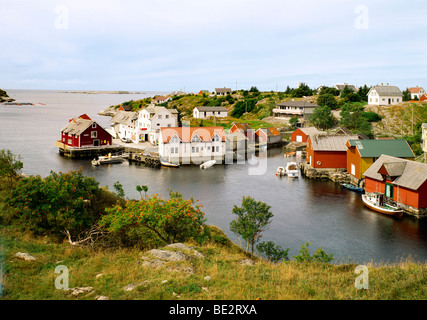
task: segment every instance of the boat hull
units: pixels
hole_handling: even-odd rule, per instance
[[[399,209],[388,209],[384,207],[378,206],[371,201],[370,201],[366,195],[362,195],[362,199],[365,206],[374,211],[387,215],[391,216],[400,217],[403,215],[403,210]]]
[[[216,162],[216,160],[212,160],[208,161],[204,163],[203,162],[200,166],[201,169],[206,169],[213,166]]]
[[[170,163],[166,162],[161,162],[161,165],[167,167],[179,167],[179,164]]]

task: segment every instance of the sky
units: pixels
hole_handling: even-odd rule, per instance
[[[423,86],[427,90],[427,7],[424,0],[393,1],[311,0],[150,0],[102,0],[37,0],[0,0],[0,88],[6,89],[169,91],[180,90],[187,92],[212,91],[216,88],[249,89],[254,86],[263,91],[284,91],[288,85],[292,88],[303,82],[314,88],[323,85],[331,86],[346,83],[358,86],[384,84],[396,85],[403,90],[408,87]]]

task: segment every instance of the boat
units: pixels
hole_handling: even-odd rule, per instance
[[[285,157],[291,157],[295,155],[296,155],[296,151],[292,151],[292,152],[285,153],[284,156]]]
[[[364,189],[360,187],[356,186],[352,184],[346,183],[341,183],[341,186],[346,189],[357,192],[363,193],[364,191]]]
[[[288,162],[285,170],[288,177],[298,178],[299,177],[299,173],[298,166],[296,162]]]
[[[128,155],[111,155],[111,153],[107,154],[109,155],[103,156],[99,156],[98,159],[94,159],[90,162],[93,164],[91,165],[98,166],[102,164],[107,164],[122,163]]]
[[[171,167],[179,167],[179,164],[168,162],[164,161],[160,161],[160,162],[162,166]]]
[[[374,193],[370,194],[363,194],[362,197],[363,203],[364,203],[366,207],[370,208],[370,209],[381,213],[384,214],[392,216],[401,217],[403,214],[403,210],[398,208],[399,207],[392,206],[384,203],[384,195],[379,193]]]
[[[286,171],[284,167],[278,167],[275,174],[277,176],[282,176],[286,175]]]
[[[206,169],[212,166],[216,163],[216,160],[210,160],[208,161],[207,161],[201,164],[200,167],[202,169]]]

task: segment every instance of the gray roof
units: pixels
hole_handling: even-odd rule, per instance
[[[312,146],[314,151],[347,151],[346,141],[351,140],[357,140],[359,136],[355,135],[331,135],[317,134],[315,135],[311,135],[309,138],[311,141]]]
[[[397,177],[392,183],[395,185],[407,188],[413,190],[418,190],[427,179],[427,164],[422,163],[410,160],[407,160],[386,155],[381,155],[364,173],[365,177],[371,178],[376,180],[383,181],[383,176],[378,171],[384,166],[384,168],[390,176]]]
[[[66,133],[71,135],[75,135],[77,136],[84,132],[85,130],[91,126],[94,122],[93,120],[89,120],[77,118],[76,119],[72,119],[61,131],[62,133]]]
[[[200,111],[202,112],[206,112],[221,111],[226,111],[226,112],[228,111],[227,108],[219,106],[213,106],[209,107],[210,106],[206,107],[194,107],[196,108]]]
[[[314,108],[319,106],[306,101],[298,100],[300,101],[288,101],[277,104],[277,106],[281,106],[298,107],[310,107]]]
[[[368,93],[368,96],[371,91],[371,90],[375,90],[377,92],[379,96],[395,96],[399,97],[402,96],[402,92],[401,91],[398,87],[394,86],[373,86]]]
[[[111,122],[115,124],[120,124],[127,125],[131,124],[132,121],[137,119],[137,113],[135,112],[123,111],[119,111],[112,117]]]
[[[299,128],[299,130],[300,130],[307,135],[322,134],[327,134],[323,132],[314,127],[306,127],[304,128]]]
[[[232,92],[231,88],[227,88],[223,87],[225,88],[215,88],[215,92],[219,92],[223,93]]]
[[[345,87],[346,86],[354,92],[357,92],[358,90],[356,86],[347,84],[344,84],[340,85],[336,85],[336,88],[340,91],[342,91]]]
[[[177,114],[179,112],[175,109],[168,109],[162,106],[150,106],[144,109],[151,114],[149,115],[155,114],[161,110],[165,109],[166,110],[167,110],[173,114]]]

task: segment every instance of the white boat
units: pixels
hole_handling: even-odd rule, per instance
[[[403,214],[403,210],[396,207],[384,203],[384,195],[382,194],[377,193],[374,193],[370,194],[363,194],[362,197],[363,202],[366,206],[372,210],[388,215],[392,216],[401,217]]]
[[[163,166],[170,167],[179,167],[179,164],[171,163],[172,162],[161,161],[161,165]]]
[[[286,171],[284,167],[278,167],[275,174],[277,176],[282,176],[286,175]]]
[[[298,166],[296,162],[288,162],[285,170],[288,177],[297,178],[299,177],[299,173]]]
[[[98,159],[94,159],[91,161],[92,165],[97,166],[98,166],[102,164],[108,164],[121,163],[129,156],[127,155],[111,155],[111,153],[110,153],[106,156],[99,156]]]
[[[200,167],[202,169],[206,169],[212,166],[216,163],[216,160],[210,160],[208,161],[207,161],[201,164]]]

